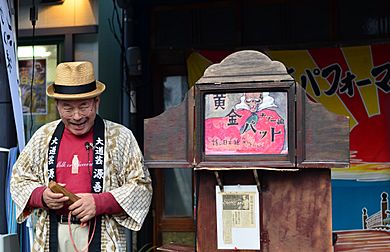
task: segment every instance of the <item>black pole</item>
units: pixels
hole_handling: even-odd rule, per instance
[[[121,57],[122,73],[122,107],[121,114],[122,120],[122,124],[130,128],[130,120],[129,113],[130,103],[130,99],[128,71],[126,60],[126,49],[128,42],[130,38],[129,33],[127,30],[128,24],[128,16],[127,18],[128,13],[125,7],[122,11],[122,39]]]
[[[127,32],[128,39],[125,45],[125,54],[127,70],[127,74],[129,87],[129,106],[130,128],[133,132],[133,134],[137,137],[138,132],[137,129],[137,115],[136,117],[137,112],[136,105],[137,105],[136,100],[136,94],[135,81],[137,77],[134,76],[134,72],[132,69],[135,67],[131,63],[135,55],[131,54],[132,50],[130,49],[133,48],[135,43],[134,38],[135,37],[134,30],[134,17],[133,8],[130,4],[127,9],[124,10],[125,16],[125,24]]]
[[[126,92],[122,92],[122,111],[121,115],[123,124],[131,130],[139,143],[141,139],[140,132],[143,132],[137,128],[137,109],[136,98],[137,94],[136,92],[137,84],[141,82],[142,69],[141,68],[141,53],[140,48],[136,46],[135,33],[135,17],[134,6],[132,0],[117,0],[119,7],[122,8],[122,46],[121,50],[122,54],[122,86]],[[131,252],[133,243],[137,243],[137,247],[150,243],[151,232],[144,225],[153,225],[150,223],[144,223],[143,227],[140,232],[134,233],[128,230],[127,237],[127,251]],[[136,234],[136,241],[134,241],[133,234]],[[146,219],[145,222],[149,222]]]
[[[118,1],[120,7],[123,8],[123,14],[122,19],[123,23],[122,52],[122,86],[125,90],[125,92],[122,92],[122,123],[126,126],[131,129],[134,135],[137,135],[136,122],[136,93],[134,81],[131,70],[131,55],[129,60],[128,52],[134,45],[134,30],[133,9],[129,1],[122,1]]]
[[[122,75],[122,82],[121,113],[122,124],[127,127],[136,135],[136,112],[134,109],[135,105],[135,93],[133,85],[131,83],[129,71],[129,66],[126,55],[127,50],[133,43],[133,16],[130,0],[117,0],[119,7],[122,8],[122,44],[121,53]],[[126,229],[126,248],[128,252],[133,252],[133,231]]]

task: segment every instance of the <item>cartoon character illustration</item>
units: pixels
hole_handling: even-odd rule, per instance
[[[277,107],[274,103],[274,99],[273,98],[269,96],[269,92],[259,92],[257,93],[246,93],[240,98],[241,102],[235,106],[236,110],[245,109],[250,111],[251,115],[246,119],[245,124],[241,127],[240,132],[242,134],[246,132],[251,129],[254,130],[255,126],[257,123],[259,119],[259,115],[256,113],[266,108],[271,107]]]

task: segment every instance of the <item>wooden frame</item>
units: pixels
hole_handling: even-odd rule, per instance
[[[145,134],[144,141],[145,164],[150,168],[192,168],[193,146],[193,130],[191,130],[193,123],[193,103],[193,88],[188,91],[186,96],[181,104],[175,107],[169,109],[157,117],[145,119],[144,124],[144,131],[149,133]],[[171,135],[176,137],[176,139],[172,139]],[[159,142],[155,140],[159,138]]]
[[[194,232],[195,230],[194,217],[169,217],[164,215],[164,203],[165,199],[164,188],[164,182],[165,184],[163,173],[164,169],[152,169],[154,176],[155,189],[154,190],[154,213],[153,230],[154,228],[153,237],[153,244],[158,246],[162,245],[163,240],[162,233],[165,232]]]
[[[238,167],[250,169],[264,167],[295,167],[295,140],[294,136],[295,128],[295,84],[292,80],[288,82],[266,82],[223,84],[218,85],[210,84],[198,85],[196,91],[196,98],[195,96],[197,111],[196,118],[196,158],[197,168],[209,167],[224,168]],[[208,101],[212,95],[216,95],[226,97],[232,97],[243,94],[265,93],[264,92],[274,95],[278,95],[283,94],[285,98],[285,119],[282,116],[278,117],[288,123],[284,127],[286,138],[280,147],[280,141],[275,149],[267,150],[263,148],[241,147],[236,151],[233,143],[227,147],[231,149],[232,153],[217,150],[213,152],[209,148],[211,136],[215,144],[219,144],[215,141],[226,141],[226,137],[224,134],[225,140],[213,136],[209,127],[217,121],[221,122],[220,118],[208,118],[209,106]],[[234,139],[236,139],[252,133],[251,140],[256,139],[256,143],[260,143],[271,137],[271,133],[266,130],[271,130],[271,125],[267,125],[267,129],[259,128],[263,130],[258,131],[251,125],[253,132],[247,132],[249,123],[245,122],[245,128],[243,128],[243,121],[241,118],[241,125],[233,125],[233,131],[228,128],[234,135]],[[263,117],[264,113],[274,113],[273,116],[280,116],[275,110],[278,106],[274,104],[276,107],[271,107],[259,110],[255,114],[258,121],[256,125],[258,128],[264,122],[266,117],[270,118],[269,114]],[[244,109],[239,111],[237,115],[243,117],[248,117],[249,111]],[[240,146],[242,141],[238,140],[235,146]],[[276,126],[276,121],[266,122]],[[229,119],[226,117],[221,120],[228,122]],[[211,124],[207,120],[215,120]],[[262,136],[256,133],[263,133],[266,134]],[[266,139],[264,136],[269,133]],[[239,133],[238,128],[241,127]],[[242,137],[241,140],[246,141]],[[241,99],[245,98],[242,95]],[[272,138],[275,138],[273,133]],[[217,128],[212,130],[218,130]]]
[[[64,46],[64,61],[74,61],[74,36],[80,34],[89,34],[98,33],[98,25],[88,25],[86,26],[69,27],[53,28],[44,28],[36,29],[35,36],[40,38],[55,37],[60,37],[63,42]],[[18,38],[28,39],[32,37],[32,29],[22,29],[18,31]]]
[[[308,99],[305,91],[301,86],[297,85],[296,89],[297,123],[297,143],[296,150],[297,154],[296,165],[299,168],[339,168],[348,167],[350,162],[349,145],[349,118],[345,116],[333,113],[324,108],[321,104],[312,102]]]
[[[163,51],[154,53],[152,62],[156,70],[152,76],[152,82],[154,87],[153,98],[154,113],[161,113],[156,117],[145,119],[144,131],[148,132],[144,137],[144,151],[145,163],[153,174],[154,191],[153,204],[153,245],[158,247],[158,251],[163,250],[162,245],[167,246],[163,242],[164,232],[195,232],[194,216],[165,216],[164,211],[165,206],[164,203],[167,196],[164,186],[166,182],[164,178],[164,169],[174,168],[191,169],[193,156],[193,130],[188,130],[193,128],[194,98],[193,89],[188,91],[182,103],[174,107],[169,108],[164,112],[164,98],[161,94],[164,92],[163,82],[165,77],[180,75],[186,75],[186,67],[179,65],[178,55],[172,55],[168,57],[166,52]],[[193,195],[193,186],[192,191],[191,195]]]

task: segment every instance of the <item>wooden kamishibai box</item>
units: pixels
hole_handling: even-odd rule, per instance
[[[216,187],[221,191],[228,185],[253,185],[257,187],[259,198],[259,237],[260,249],[246,250],[239,247],[234,249],[241,251],[332,251],[331,168],[340,168],[349,166],[349,125],[348,118],[328,112],[321,104],[312,102],[306,93],[287,72],[285,66],[280,62],[272,61],[265,55],[256,51],[246,50],[231,54],[218,64],[210,65],[193,88],[189,90],[185,99],[179,106],[169,109],[159,116],[145,120],[145,161],[149,168],[179,168],[195,170],[196,212],[196,251],[205,252],[218,251],[217,228]],[[222,251],[235,251],[227,248]],[[246,237],[234,237],[239,240]]]

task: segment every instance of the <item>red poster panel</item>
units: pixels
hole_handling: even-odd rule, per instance
[[[205,155],[225,155],[276,154],[288,154],[287,129],[287,92],[249,92],[247,93],[230,93],[206,94],[205,99],[205,151]]]

